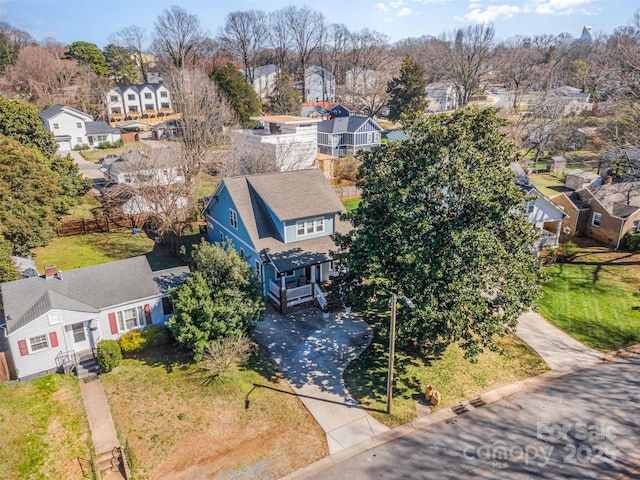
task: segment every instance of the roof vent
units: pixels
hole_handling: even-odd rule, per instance
[[[50,266],[45,266],[45,279],[49,280],[56,277],[58,272],[56,266],[54,265],[48,265]]]

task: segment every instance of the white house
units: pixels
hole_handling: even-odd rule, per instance
[[[119,86],[109,90],[106,95],[106,100],[107,114],[111,121],[118,121],[126,119],[135,120],[142,118],[153,118],[163,114],[173,114],[173,105],[171,95],[169,90],[163,83],[146,83],[148,84]]]
[[[260,129],[232,131],[232,151],[242,159],[265,162],[275,165],[281,171],[306,169],[314,167],[317,150],[317,124],[322,119],[314,118],[280,115],[276,116],[251,117],[252,120],[261,122],[265,127]]]
[[[62,105],[56,105],[41,112],[39,116],[46,128],[53,133],[55,140],[58,144],[61,150],[70,150],[80,145],[86,145],[90,147],[96,147],[103,142],[115,143],[121,139],[120,130],[110,126],[102,121],[93,121],[93,117],[85,113],[68,106]]]
[[[261,100],[264,100],[271,95],[275,87],[277,76],[277,67],[273,64],[269,64],[263,66],[257,67],[253,69],[253,81],[252,85],[254,90]],[[244,73],[244,69],[240,71]]]
[[[426,90],[429,101],[428,108],[433,111],[444,111],[456,109],[458,105],[457,101],[457,97],[455,89],[452,85],[445,82],[438,82],[427,85]]]
[[[125,184],[135,188],[165,186],[182,183],[185,181],[177,163],[177,152],[172,148],[159,148],[144,152],[129,151],[118,157],[104,161],[100,170],[104,173],[106,185]]]
[[[336,78],[331,72],[319,66],[314,65],[305,70],[306,101],[330,102],[334,102],[336,93]]]
[[[0,284],[2,296],[3,312],[0,320],[2,342],[12,378],[24,380],[60,370],[67,365],[74,367],[80,354],[94,350],[99,341],[105,339],[118,339],[123,333],[153,324],[163,325],[172,312],[171,304],[166,297],[167,288],[181,284],[189,270],[187,266],[152,271],[145,255],[124,260],[61,272],[52,267],[47,267],[44,275]]]

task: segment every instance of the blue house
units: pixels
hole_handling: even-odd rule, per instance
[[[337,156],[353,155],[360,150],[370,150],[374,147],[380,145],[382,129],[374,120],[368,117],[355,115],[348,116],[339,116],[328,120],[324,120],[317,125],[318,135],[318,152],[325,154]]]
[[[343,233],[349,230],[349,225],[341,221],[338,215],[346,210],[319,169],[309,169],[227,178],[221,180],[204,210],[207,222],[207,234],[210,242],[223,242],[230,240],[259,276],[264,286],[264,295],[284,313],[294,306],[316,301],[323,307],[326,301],[320,284],[328,280],[334,272],[333,259],[330,252],[336,248],[331,236],[335,232]]]

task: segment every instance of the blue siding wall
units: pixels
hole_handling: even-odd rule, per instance
[[[333,215],[327,215],[323,217],[324,225],[324,231],[322,232],[301,236],[297,236],[297,221],[291,221],[285,222],[285,242],[288,243],[330,235],[334,233],[334,219]],[[320,217],[312,217],[316,219]]]

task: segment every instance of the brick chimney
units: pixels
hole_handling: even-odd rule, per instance
[[[58,272],[57,267],[54,265],[48,265],[50,266],[45,266],[45,271],[44,276],[45,274],[45,279],[49,280],[55,278]]]

